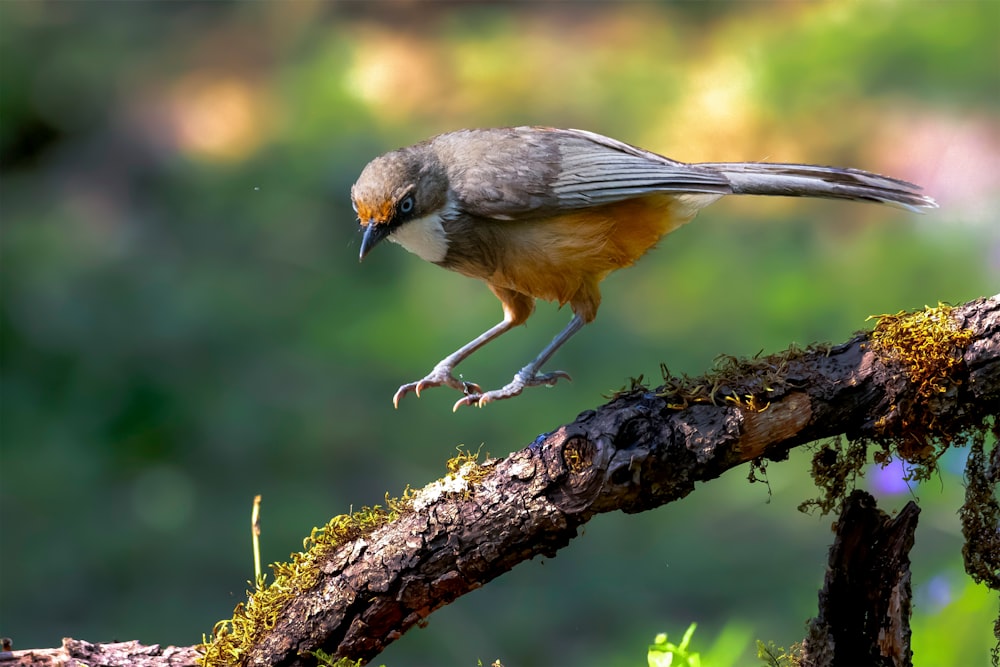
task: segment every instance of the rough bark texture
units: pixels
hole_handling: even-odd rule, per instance
[[[781,461],[792,447],[830,436],[873,436],[891,420],[896,405],[907,396],[907,372],[873,353],[863,333],[834,348],[791,357],[783,371],[785,383],[771,394],[768,409],[756,412],[737,405],[696,404],[679,411],[654,391],[630,391],[562,426],[502,460],[484,464],[485,477],[458,489],[420,494],[410,512],[370,534],[335,550],[322,564],[316,584],[298,594],[248,654],[245,664],[275,666],[316,664],[309,652],[319,649],[338,657],[371,660],[389,644],[437,609],[533,557],[553,555],[576,535],[578,528],[596,514],[610,511],[641,512],[684,497],[700,482],[713,479],[732,467],[762,457]],[[1000,402],[1000,295],[956,307],[954,318],[975,336],[962,357],[962,382],[937,398],[933,408],[944,420],[954,415],[994,414]],[[849,518],[841,519],[845,536],[852,529]],[[821,611],[821,617],[836,623],[837,615]],[[851,639],[835,634],[838,643]],[[909,631],[898,627],[895,637]]]
[[[803,644],[803,667],[849,667],[869,664],[874,667],[911,667],[910,632],[911,597],[909,552],[913,544],[920,509],[911,500],[894,519],[879,510],[873,497],[862,491],[855,491],[849,498],[836,527],[836,538],[831,548],[825,584],[819,595],[819,616],[810,622],[808,635]]]
[[[145,646],[135,641],[100,644],[66,638],[61,648],[5,652],[0,652],[0,664],[22,667],[193,667],[198,664],[198,655],[194,647],[170,647],[162,648],[157,645]]]

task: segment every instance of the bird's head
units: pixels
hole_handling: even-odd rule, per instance
[[[447,203],[448,184],[445,172],[433,152],[425,145],[418,145],[388,153],[373,160],[364,169],[351,190],[352,202],[363,232],[359,260],[363,259],[378,243],[387,238],[398,243],[429,261],[440,261],[447,248],[440,222],[440,215]],[[427,234],[440,229],[440,234]]]

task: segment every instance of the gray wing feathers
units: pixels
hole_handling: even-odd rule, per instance
[[[728,179],[719,173],[670,160],[666,158],[593,133],[575,130],[566,130],[564,139],[560,142],[561,170],[550,185],[561,205],[573,208],[615,202],[634,197],[663,192],[678,192],[722,195],[732,192]]]
[[[432,141],[435,150],[448,168],[450,180],[462,186],[451,193],[466,213],[499,220],[527,219],[555,212],[611,203],[658,193],[672,193],[692,196],[684,198],[694,211],[725,194],[744,194],[817,197],[882,202],[915,211],[938,206],[932,198],[920,194],[919,186],[860,170],[809,165],[770,163],[682,163],[599,134],[579,130],[521,127],[459,132],[440,136]]]
[[[700,163],[696,166],[713,170],[724,175],[732,185],[732,193],[743,194],[816,197],[881,202],[919,213],[921,209],[936,208],[937,204],[933,199],[920,193],[921,188],[908,182],[856,169],[794,164],[762,163]]]
[[[601,135],[581,130],[561,130],[565,139],[561,142],[563,169],[553,186],[559,194],[561,203],[578,206],[612,202],[658,192],[683,192],[695,194],[745,194],[816,197],[881,202],[917,212],[938,206],[933,199],[920,193],[921,188],[908,182],[856,169],[796,164],[766,163],[709,163],[689,164],[677,162],[665,157]]]

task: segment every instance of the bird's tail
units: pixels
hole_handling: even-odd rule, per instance
[[[916,212],[922,209],[937,208],[937,203],[930,197],[920,194],[921,187],[904,181],[856,169],[796,164],[764,163],[701,163],[695,166],[723,173],[730,180],[733,194],[796,196],[872,201],[894,205]]]

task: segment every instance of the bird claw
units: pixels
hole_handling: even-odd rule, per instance
[[[483,392],[476,387],[476,391],[472,392],[467,391],[465,396],[457,401],[453,407],[453,412],[457,411],[463,405],[473,406],[481,408],[488,403],[518,396],[525,388],[535,386],[553,386],[561,379],[572,380],[571,376],[563,371],[554,371],[542,374],[526,375],[522,371],[516,374],[511,382],[500,389]]]
[[[398,409],[399,402],[406,394],[413,392],[419,398],[423,390],[434,387],[443,386],[448,386],[467,394],[479,394],[482,390],[478,384],[459,380],[451,374],[451,368],[446,367],[436,368],[425,377],[418,381],[405,384],[399,387],[393,397],[394,407]]]

